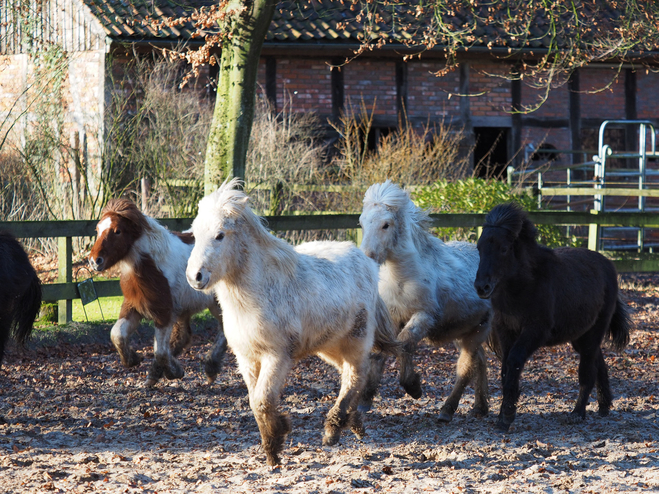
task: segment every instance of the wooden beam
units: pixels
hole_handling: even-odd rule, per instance
[[[659,197],[659,189],[632,189],[628,188],[622,189],[612,188],[594,189],[596,188],[578,187],[571,188],[561,187],[543,187],[538,190],[544,196],[591,196],[600,195],[604,196],[637,197]]]
[[[401,121],[406,118],[408,94],[408,66],[406,62],[401,62],[397,62],[395,67],[396,77],[396,107],[398,117]]]
[[[272,107],[275,112],[277,111],[277,92],[276,69],[276,58],[271,56],[265,58],[265,88],[266,96]]]
[[[331,73],[331,88],[332,110],[333,119],[338,119],[340,116],[344,108],[344,76],[342,70],[344,59],[333,59],[331,62],[332,66]]]
[[[575,69],[568,81],[568,98],[569,116],[570,144],[572,150],[581,150],[581,110],[579,69]],[[576,153],[571,155],[572,164],[577,164],[583,162],[583,155]]]
[[[522,117],[521,113],[522,93],[522,88],[521,79],[515,76],[511,82],[512,123],[511,132],[511,148],[509,151],[508,155],[513,157],[512,163],[515,168],[518,169],[522,166],[524,156],[522,149]]]

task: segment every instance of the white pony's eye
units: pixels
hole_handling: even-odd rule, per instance
[[[383,231],[384,230],[388,229],[390,225],[388,224],[390,223],[385,223],[382,227]]]
[[[216,235],[215,239],[219,241],[222,241],[224,239],[225,235],[225,233],[224,232],[220,232]]]

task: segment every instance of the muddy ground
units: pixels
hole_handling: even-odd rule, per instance
[[[74,325],[36,336],[26,352],[11,348],[0,373],[0,493],[89,492],[163,493],[222,492],[344,493],[351,492],[610,492],[659,491],[659,368],[657,363],[659,310],[659,276],[627,276],[623,281],[625,297],[633,311],[634,329],[630,346],[620,354],[606,351],[615,401],[610,417],[600,418],[592,401],[585,422],[570,426],[565,420],[577,395],[577,358],[567,345],[541,351],[526,365],[518,416],[508,434],[496,432],[493,425],[500,402],[499,363],[489,354],[490,416],[482,420],[468,416],[474,393],[469,388],[451,424],[439,424],[435,418],[452,385],[457,352],[452,348],[422,347],[418,360],[426,394],[418,401],[405,396],[397,382],[394,361],[390,361],[375,407],[365,418],[368,435],[363,441],[346,432],[337,447],[321,446],[323,420],[338,392],[339,374],[315,357],[300,362],[289,376],[282,407],[290,414],[293,426],[279,468],[267,468],[244,384],[229,352],[223,371],[213,385],[206,384],[200,363],[213,335],[210,321],[197,324],[194,346],[181,359],[187,375],[181,380],[162,382],[154,390],[142,387],[152,356],[151,329],[144,325],[135,343],[146,360],[135,369],[124,369],[109,341],[109,326]]]

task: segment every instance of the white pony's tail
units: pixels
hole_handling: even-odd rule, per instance
[[[382,298],[378,294],[375,313],[376,319],[376,326],[374,344],[374,350],[398,357],[402,347],[401,343],[397,340],[394,325],[389,312]]]

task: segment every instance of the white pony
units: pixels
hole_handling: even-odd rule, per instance
[[[400,383],[412,398],[419,398],[422,393],[419,375],[414,372],[413,356],[418,342],[425,338],[436,346],[454,340],[460,351],[457,367],[457,381],[452,392],[440,412],[439,420],[447,422],[451,420],[467,384],[475,377],[475,393],[474,414],[485,416],[488,412],[487,377],[486,360],[482,345],[488,338],[490,330],[491,307],[489,302],[479,298],[473,286],[479,262],[479,255],[475,245],[467,242],[444,242],[430,234],[426,228],[429,222],[428,215],[414,205],[406,191],[388,180],[381,184],[374,184],[366,192],[360,222],[363,230],[362,251],[380,265],[379,291],[389,310],[403,347],[399,360],[401,368]]]
[[[241,183],[235,179],[223,184],[217,191],[201,200],[198,214],[192,225],[195,243],[186,272],[188,281],[194,289],[214,291],[222,307],[225,333],[248,389],[250,404],[259,427],[268,465],[277,465],[285,437],[290,431],[289,419],[278,411],[280,396],[287,375],[296,361],[311,354],[316,354],[336,367],[341,374],[341,388],[336,403],[327,415],[323,444],[337,444],[342,429],[349,426],[359,438],[365,433],[357,405],[369,368],[369,353],[373,346],[382,350],[396,352],[398,347],[387,309],[378,294],[378,266],[350,242],[309,242],[295,248],[269,233],[262,221],[247,205],[248,196],[236,187]]]

